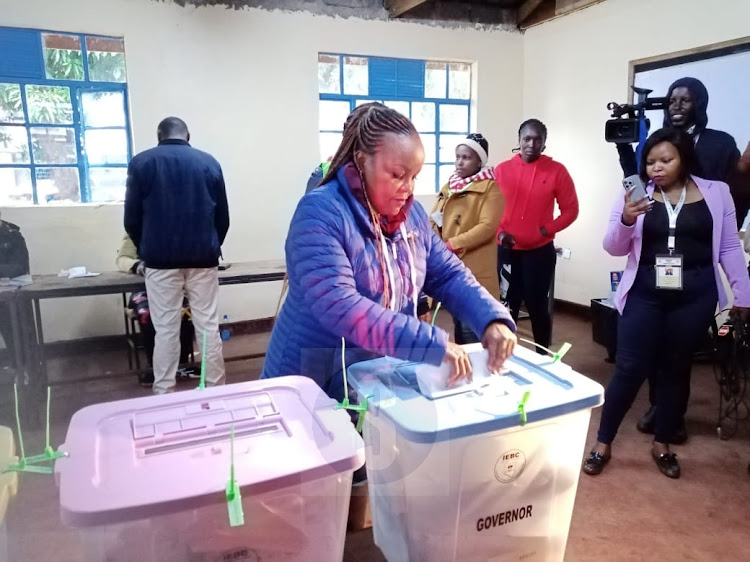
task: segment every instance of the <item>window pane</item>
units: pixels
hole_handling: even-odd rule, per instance
[[[464,63],[449,63],[449,98],[456,99],[470,99],[471,85],[471,65]]]
[[[415,194],[436,194],[435,173],[435,165],[424,165],[417,178],[415,184]]]
[[[435,103],[415,102],[412,105],[412,120],[418,132],[435,132]]]
[[[26,85],[27,102],[29,114],[29,121],[33,123],[66,124],[72,123],[72,107],[69,87]]]
[[[469,110],[468,106],[462,105],[440,105],[440,130],[443,132],[463,132],[468,134],[469,118]]]
[[[341,94],[340,73],[340,65],[338,56],[323,55],[319,55],[318,70],[319,93]]]
[[[126,80],[126,73],[124,47],[124,42],[120,39],[109,39],[93,37],[86,37],[87,54],[89,77],[90,81],[103,81],[124,83]]]
[[[77,161],[77,153],[75,141],[74,128],[54,127],[31,127],[32,152],[35,164],[75,164]]]
[[[27,132],[25,126],[0,126],[0,164],[29,163],[30,159]]]
[[[37,188],[37,199],[39,204],[44,204],[59,201],[80,202],[79,176],[78,169],[70,167],[62,167],[60,168],[36,168]]]
[[[439,154],[439,158],[441,163],[455,162],[456,157],[455,154],[455,150],[459,143],[466,138],[466,135],[447,135],[441,134],[439,138],[440,147]]]
[[[366,58],[354,57],[344,57],[344,94],[351,95],[367,95],[369,91],[369,86],[368,61]]]
[[[385,104],[388,107],[393,109],[397,111],[408,118],[409,118],[409,103],[400,101],[386,101]]]
[[[127,172],[127,168],[89,168],[89,184],[91,196],[90,198],[91,202],[105,202],[120,201],[124,200]]]
[[[33,204],[33,189],[31,179],[30,168],[0,168],[0,206],[8,205],[29,204]]]
[[[357,108],[358,107],[365,104],[375,102],[382,103],[382,100],[356,100],[355,104]]]
[[[447,81],[446,64],[442,62],[427,62],[425,70],[425,98],[446,98]]]
[[[45,66],[47,78],[51,79],[74,80],[84,80],[84,75],[83,62],[80,39],[79,37],[70,35],[52,34],[47,34],[42,34],[44,48]]]
[[[126,122],[125,116],[124,99],[124,94],[121,92],[86,92],[81,94],[82,108],[84,123],[85,127],[124,127]]]
[[[319,130],[328,130],[339,131],[343,130],[343,126],[346,119],[350,112],[350,105],[348,101],[329,101],[321,100],[319,103]]]
[[[108,164],[123,164],[127,163],[127,136],[124,129],[108,129],[92,130],[90,129],[85,131],[84,144],[89,164],[95,165]]]
[[[25,122],[22,104],[20,85],[14,84],[0,83],[0,122],[21,123]]]
[[[455,165],[441,165],[439,171],[439,181],[441,186],[445,184],[449,181],[450,177],[455,171]]]
[[[342,134],[338,133],[320,133],[320,161],[325,162],[335,154],[342,140]]]
[[[436,153],[436,138],[434,134],[427,134],[421,133],[420,136],[424,149],[425,155],[425,163],[435,163]]]

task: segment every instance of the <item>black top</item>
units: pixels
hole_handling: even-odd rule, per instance
[[[736,172],[737,162],[740,157],[740,152],[733,137],[724,131],[705,129],[699,134],[695,147],[696,159],[695,166],[691,173],[704,179],[720,181],[728,184],[735,204],[738,229],[740,228],[750,207],[750,197],[743,191],[741,179]],[[628,144],[618,144],[617,149],[620,157],[620,161],[625,177],[638,173],[636,155],[632,146]]]
[[[683,268],[688,269],[713,265],[712,254],[713,218],[704,199],[696,202],[684,204],[676,222],[675,253],[683,256]],[[667,247],[669,228],[669,220],[666,207],[663,202],[655,201],[652,210],[645,215],[643,226],[643,243],[639,266],[655,266],[655,256],[669,253]]]

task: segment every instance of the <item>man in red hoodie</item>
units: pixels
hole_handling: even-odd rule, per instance
[[[551,345],[551,317],[549,311],[549,292],[554,275],[556,259],[553,237],[574,222],[579,212],[578,201],[573,181],[563,165],[542,154],[547,138],[547,127],[538,119],[529,119],[519,127],[520,154],[497,166],[495,173],[497,182],[505,198],[505,210],[498,232],[498,276],[501,276],[502,264],[511,264],[511,279],[506,298],[513,317],[517,321],[521,303],[524,302],[529,313],[535,342],[545,348]],[[559,207],[560,215],[553,219],[555,201]]]

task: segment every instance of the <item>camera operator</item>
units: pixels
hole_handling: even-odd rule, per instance
[[[700,80],[688,77],[677,79],[670,87],[667,94],[668,104],[664,111],[663,127],[674,127],[689,133],[694,140],[697,159],[697,175],[705,179],[721,181],[728,184],[736,207],[738,228],[741,226],[750,207],[750,194],[747,189],[742,189],[738,177],[738,162],[740,155],[734,138],[726,132],[707,128],[708,119],[707,112],[709,97],[707,89]],[[617,144],[621,166],[626,177],[638,173],[635,152],[630,144]]]

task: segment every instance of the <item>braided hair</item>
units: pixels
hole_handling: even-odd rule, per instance
[[[321,182],[322,185],[334,179],[338,170],[350,162],[353,162],[356,152],[361,151],[370,155],[374,154],[378,146],[386,134],[391,133],[402,135],[417,135],[417,131],[409,119],[397,111],[376,102],[357,107],[350,115],[344,128],[342,140],[332,160],[328,172]]]
[[[359,151],[372,156],[383,140],[384,136],[390,133],[409,136],[418,134],[412,122],[399,112],[380,103],[370,103],[359,107],[352,112],[346,122],[342,140],[332,160],[328,171],[320,184],[324,184],[335,178],[338,170],[350,163],[355,162],[355,155]],[[383,279],[383,307],[388,308],[392,292],[395,288],[390,287],[387,266],[383,252],[383,234],[379,215],[370,202],[363,173],[359,171],[370,217],[376,237],[375,245]]]
[[[523,129],[529,126],[537,128],[541,133],[545,141],[547,137],[547,129],[545,124],[537,119],[533,118],[525,121],[520,125],[518,132],[519,138]]]
[[[342,131],[344,132],[348,129],[352,122],[354,122],[365,112],[372,106],[383,106],[382,102],[370,102],[358,106],[348,115],[344,123]]]

